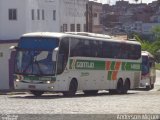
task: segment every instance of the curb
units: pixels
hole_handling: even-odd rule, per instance
[[[14,90],[16,91],[12,90],[14,91],[4,90],[0,90],[0,95],[15,95],[22,94],[26,94],[27,91],[18,91]]]

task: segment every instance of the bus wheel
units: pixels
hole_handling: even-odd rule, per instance
[[[63,92],[63,95],[66,96],[74,96],[77,90],[78,84],[76,79],[72,79],[70,83],[69,90],[70,91]]]
[[[85,90],[83,91],[85,95],[96,95],[98,92],[98,90]]]
[[[151,89],[154,89],[154,84],[151,84]]]
[[[124,90],[123,81],[124,80],[120,79],[118,81],[116,90],[117,94],[122,94]]]
[[[146,88],[147,92],[149,90],[151,90],[151,86],[149,85],[147,85]]]
[[[146,90],[148,91],[152,89],[151,78],[150,80],[150,84],[146,86]]]
[[[42,91],[36,91],[32,90],[30,91],[31,93],[32,94],[37,97],[39,97],[43,94],[45,93]]]
[[[113,95],[111,94],[117,94],[117,93],[116,89],[109,89],[109,94]]]
[[[123,87],[123,94],[127,94],[127,93],[130,88],[130,82],[127,78],[127,81],[126,79]]]

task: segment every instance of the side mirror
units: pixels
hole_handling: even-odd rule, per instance
[[[56,61],[57,57],[57,52],[58,54],[59,48],[57,47],[53,50],[52,59],[54,61]]]
[[[11,51],[14,51],[19,48],[16,46],[12,46],[9,48]]]

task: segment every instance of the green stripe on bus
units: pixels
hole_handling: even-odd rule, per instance
[[[111,80],[112,78],[112,71],[108,71],[108,75],[107,80]]]
[[[105,70],[106,68],[107,61],[106,63],[106,61],[90,60],[84,60],[70,59],[70,61],[69,68],[72,69],[77,69],[92,70]],[[121,68],[119,68],[119,70],[126,71],[141,71],[141,65],[140,63],[128,62],[122,62]],[[109,70],[115,70],[116,61],[115,63],[115,61],[111,61],[111,65]]]
[[[72,59],[71,58],[69,68],[72,69],[79,69],[94,70],[105,70],[105,61],[101,61],[91,60],[76,60],[76,61]]]
[[[115,63],[117,62],[113,61],[112,61],[110,70],[114,70],[115,68]]]
[[[141,71],[141,64],[140,63],[126,62],[124,63],[122,63],[122,70],[125,71]]]

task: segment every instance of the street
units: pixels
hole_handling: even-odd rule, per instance
[[[74,98],[64,97],[60,94],[46,94],[41,97],[35,97],[30,94],[26,93],[27,94],[7,95],[1,95],[0,98],[0,113],[3,114],[159,114],[160,112],[159,105],[160,107],[160,91],[158,91],[160,88],[160,71],[157,71],[157,77],[155,87],[154,89],[150,91],[140,90],[133,90],[129,91],[129,93],[125,95],[111,95],[106,91],[100,91],[98,95],[94,96],[84,96],[80,91]]]

